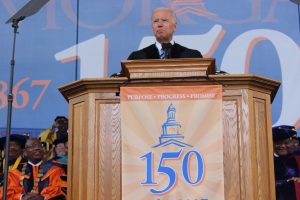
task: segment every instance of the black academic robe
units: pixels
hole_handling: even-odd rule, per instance
[[[173,44],[175,45],[172,45],[170,56],[170,58],[202,58],[202,54],[197,50],[190,49],[180,45],[176,43]],[[129,55],[128,60],[150,59],[160,59],[160,57],[158,49],[156,48],[155,44],[153,44],[149,46],[140,50],[136,51],[133,52]]]
[[[299,168],[298,168],[296,160],[292,157],[287,156],[285,157],[279,156],[281,157],[275,157],[274,155],[274,169],[275,173],[276,191],[276,200],[297,200],[297,197],[295,185],[294,181],[289,181],[290,178],[295,177],[299,177]]]

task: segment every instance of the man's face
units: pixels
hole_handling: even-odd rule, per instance
[[[28,160],[33,163],[37,163],[41,161],[43,158],[44,154],[43,147],[41,143],[38,139],[30,139],[32,140],[28,140],[25,147],[25,150]]]
[[[285,156],[288,155],[289,151],[290,143],[290,139],[287,139],[285,140],[274,142],[274,151],[277,155],[281,156]]]
[[[23,150],[18,142],[14,141],[10,141],[9,144],[9,160],[14,160],[18,158],[18,157],[22,155],[23,151]]]
[[[68,120],[61,118],[62,119],[58,119],[55,121],[55,125],[57,129],[58,127],[58,132],[61,133],[66,133],[68,129]]]
[[[64,143],[60,143],[55,146],[55,151],[56,155],[60,157],[66,155],[67,154],[67,150]]]
[[[294,138],[292,138],[290,142],[289,151],[289,152],[293,153],[292,152],[300,150],[299,149],[299,143],[298,139]]]
[[[176,30],[176,23],[173,17],[171,12],[167,10],[158,10],[154,12],[152,18],[152,29],[153,33],[156,38],[157,41],[161,43],[167,43],[171,41],[173,36],[173,34]]]

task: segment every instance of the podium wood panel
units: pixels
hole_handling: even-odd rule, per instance
[[[226,199],[275,199],[274,193],[274,189],[273,152],[271,132],[270,96],[262,93],[241,89],[242,90],[229,91],[225,90],[223,94],[223,127],[224,163],[225,185],[225,193]]]
[[[255,75],[244,75],[211,75],[206,78],[191,78],[169,79],[165,78],[155,79],[128,80],[127,78],[83,79],[58,88],[69,102],[69,130],[70,138],[69,142],[68,189],[68,199],[77,200],[83,199],[116,200],[121,200],[121,127],[119,90],[121,86],[134,87],[152,86],[195,85],[223,84],[223,133],[225,200],[258,200],[275,199],[275,190],[271,125],[271,101],[275,95],[280,83],[276,81]]]

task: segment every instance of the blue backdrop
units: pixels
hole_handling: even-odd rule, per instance
[[[282,84],[272,105],[273,125],[285,124],[294,125],[300,127],[299,115],[300,111],[299,95],[300,77],[300,55],[299,45],[300,37],[297,5],[287,0],[229,0],[225,1],[213,0],[159,0],[155,1],[147,0],[79,0],[75,1],[67,0],[50,0],[38,13],[20,22],[19,26],[16,45],[14,86],[15,96],[12,117],[12,125],[13,131],[29,132],[33,134],[38,134],[40,130],[51,126],[56,115],[68,115],[67,103],[59,92],[58,87],[78,79],[88,77],[103,77],[108,76],[120,70],[120,61],[125,60],[132,51],[154,42],[151,30],[151,10],[157,7],[171,7],[177,13],[178,25],[174,41],[191,48],[199,49],[205,57],[216,57],[217,68],[232,73],[252,73],[281,81]],[[0,5],[0,121],[1,134],[5,133],[7,113],[7,97],[13,37],[13,29],[10,24],[4,24],[10,17],[29,1],[1,0]]]

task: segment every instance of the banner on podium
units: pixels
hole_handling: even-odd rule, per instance
[[[222,122],[222,86],[214,85],[207,86],[176,86],[154,87],[121,87],[121,109],[122,175],[122,200],[142,199],[153,200],[220,200],[224,199],[223,143]]]

